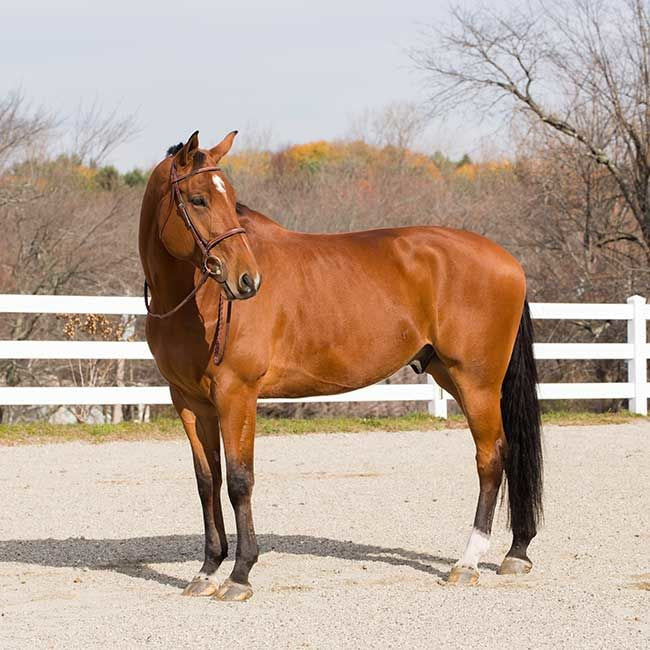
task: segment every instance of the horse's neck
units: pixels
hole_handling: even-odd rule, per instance
[[[156,223],[152,221],[151,223],[141,223],[141,254],[145,276],[153,302],[152,306],[155,312],[162,313],[170,310],[183,300],[194,288],[195,269],[192,264],[177,259],[168,253],[159,236]]]
[[[269,217],[259,212],[250,209],[246,206],[242,204],[238,204],[237,209],[238,216],[241,224],[246,230],[249,235],[255,236],[255,234],[273,234],[274,232],[287,231],[284,227]]]
[[[189,263],[177,260],[165,252],[159,258],[154,256],[154,262],[151,266],[151,285],[150,289],[154,303],[155,312],[167,312],[175,307],[188,296],[195,286],[195,280],[196,268]]]

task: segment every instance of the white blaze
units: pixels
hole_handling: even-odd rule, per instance
[[[221,193],[225,195],[226,194],[226,190],[224,182],[222,178],[216,174],[212,176],[213,185],[214,184],[217,190]]]
[[[476,569],[481,558],[487,551],[489,547],[490,537],[476,528],[473,528],[462,559],[458,561],[458,565],[469,567]]]

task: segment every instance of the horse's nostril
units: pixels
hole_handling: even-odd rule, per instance
[[[239,282],[240,288],[243,293],[250,293],[255,289],[253,280],[247,273],[243,273],[240,277]]]

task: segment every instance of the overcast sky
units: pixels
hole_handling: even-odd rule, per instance
[[[105,2],[60,0],[0,0],[2,29],[0,44],[0,93],[19,87],[30,100],[70,117],[82,102],[88,105],[95,101],[126,114],[135,113],[141,129],[137,136],[114,152],[111,161],[123,169],[157,162],[170,144],[184,139],[198,127],[204,146],[215,144],[226,132],[238,128],[243,135],[268,133],[273,146],[346,136],[352,117],[366,109],[377,109],[393,101],[422,101],[425,97],[421,74],[416,71],[405,50],[421,42],[425,26],[446,20],[449,3],[423,0],[319,0],[314,2],[234,0],[228,3],[191,0],[109,0]],[[446,125],[433,124],[420,146],[438,148],[458,157],[463,151],[477,152],[493,134],[487,125],[464,125],[451,119]]]

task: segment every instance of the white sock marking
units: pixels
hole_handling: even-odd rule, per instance
[[[476,569],[479,561],[489,548],[490,536],[475,528],[473,528],[464,552],[462,559],[458,561],[458,565],[466,566]]]
[[[206,572],[200,571],[197,575],[195,579],[200,578],[198,579],[209,581],[216,582],[216,578],[217,572],[216,570],[208,575]]]

